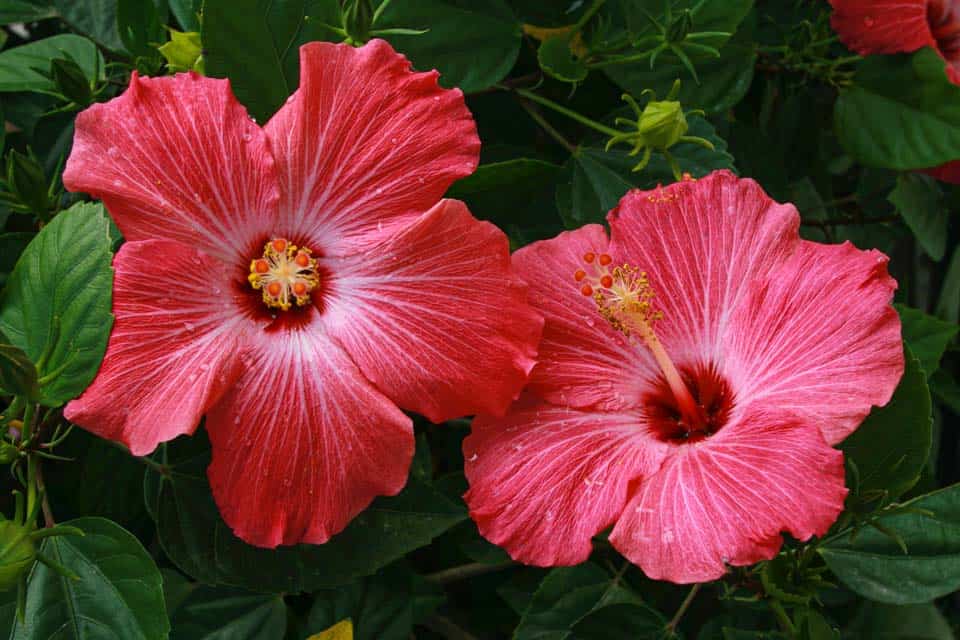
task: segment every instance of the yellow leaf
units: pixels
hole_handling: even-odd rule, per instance
[[[353,628],[351,619],[346,619],[339,622],[333,626],[319,633],[310,636],[307,640],[353,640]]]

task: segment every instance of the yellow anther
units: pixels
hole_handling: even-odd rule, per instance
[[[311,255],[310,249],[296,246],[284,238],[275,238],[266,243],[262,257],[251,260],[248,280],[254,289],[262,291],[263,302],[269,307],[287,310],[295,303],[300,307],[310,302],[310,292],[320,283],[316,268],[317,262]]]

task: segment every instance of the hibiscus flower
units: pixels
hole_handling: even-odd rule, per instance
[[[610,238],[601,225],[589,225],[519,250],[514,265],[531,286],[531,299],[546,319],[539,357],[527,391],[504,418],[479,416],[463,446],[469,490],[465,497],[482,534],[521,562],[544,566],[577,564],[590,556],[592,536],[613,524],[609,542],[652,578],[684,583],[718,579],[729,565],[747,565],[776,555],[783,530],[802,540],[825,533],[841,510],[846,494],[842,453],[831,447],[855,430],[873,406],[888,402],[904,368],[899,318],[890,303],[896,283],[887,273],[887,257],[878,252],[800,240],[797,209],[773,202],[756,183],[724,171],[650,191],[631,191],[609,215]]]
[[[133,77],[123,96],[88,109],[77,117],[74,144],[64,175],[66,187],[102,198],[126,240],[115,257],[114,312],[116,320],[101,369],[89,389],[65,408],[68,419],[99,435],[125,444],[135,456],[149,454],[160,443],[194,431],[203,415],[213,448],[208,477],[222,516],[240,538],[258,546],[327,541],[378,495],[395,494],[404,486],[414,447],[411,420],[401,409],[420,413],[437,422],[475,412],[503,412],[519,392],[533,364],[542,321],[526,302],[526,286],[512,274],[507,238],[491,224],[475,220],[462,202],[440,199],[450,183],[476,169],[479,147],[475,125],[459,90],[440,89],[436,72],[418,73],[384,41],[375,40],[361,48],[323,43],[302,46],[300,87],[262,129],[234,98],[228,82],[186,74],[163,78]]]
[[[930,46],[945,60],[947,77],[955,84],[960,84],[960,3],[956,0],[829,0],[834,9],[830,22],[843,43],[859,55],[908,53]],[[928,169],[923,172],[945,182],[960,184],[960,160],[955,160],[940,166]]]

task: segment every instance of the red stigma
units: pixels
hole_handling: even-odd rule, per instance
[[[310,258],[306,253],[300,252],[295,258],[295,262],[298,267],[304,268],[308,267],[310,263]]]
[[[269,265],[267,261],[263,259],[260,259],[255,262],[255,271],[258,273],[263,274],[267,273],[269,269]]]
[[[286,240],[281,238],[272,240],[272,245],[274,250],[279,253],[285,251],[287,244]]]
[[[581,269],[582,270],[577,270],[574,275],[575,280],[578,282],[582,281],[586,276],[587,275],[585,271]]]
[[[589,252],[585,254],[584,254],[583,258],[586,263],[593,263],[595,259],[595,255],[593,252]]]
[[[607,254],[601,254],[599,257],[599,261],[600,265],[605,266],[609,265],[612,261],[612,257]]]
[[[593,294],[593,290],[592,286],[588,284],[584,284],[581,289],[581,291],[582,295],[586,296],[590,296]]]
[[[613,284],[613,279],[611,275],[604,275],[600,280],[600,284],[607,289],[611,288]]]

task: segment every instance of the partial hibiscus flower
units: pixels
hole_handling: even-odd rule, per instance
[[[899,317],[890,304],[897,283],[887,274],[887,257],[878,252],[800,240],[797,209],[773,202],[756,183],[724,171],[650,191],[631,191],[609,215],[610,238],[601,225],[590,225],[520,249],[513,258],[546,322],[539,357],[527,390],[504,418],[479,416],[463,446],[469,490],[465,497],[482,534],[522,562],[543,566],[577,564],[590,556],[592,537],[613,524],[610,542],[652,578],[684,583],[715,580],[731,565],[747,565],[775,556],[785,531],[802,540],[825,533],[841,511],[846,493],[842,453],[832,447],[856,429],[872,406],[888,403],[904,369]]]
[[[829,0],[834,10],[830,22],[844,44],[860,55],[909,53],[930,46],[945,60],[947,77],[954,83],[960,85],[960,0]],[[930,175],[945,182],[960,184],[960,160],[956,160],[924,171]]]
[[[532,366],[543,319],[527,304],[526,286],[512,274],[507,238],[494,225],[474,219],[462,202],[440,199],[450,183],[476,169],[480,144],[461,91],[440,89],[436,72],[418,73],[384,41],[374,40],[362,48],[314,42],[300,48],[301,86],[262,129],[233,97],[228,81],[187,74],[155,79],[134,76],[123,96],[80,113],[64,180],[67,187],[102,199],[127,240],[115,257],[114,326],[102,367],[89,389],[65,408],[68,419],[143,456],[181,434],[193,433],[204,414],[213,452],[208,474],[221,514],[239,537],[258,546],[327,541],[379,495],[395,494],[404,486],[414,447],[411,421],[402,408],[438,421],[479,412],[502,413],[518,394]]]

